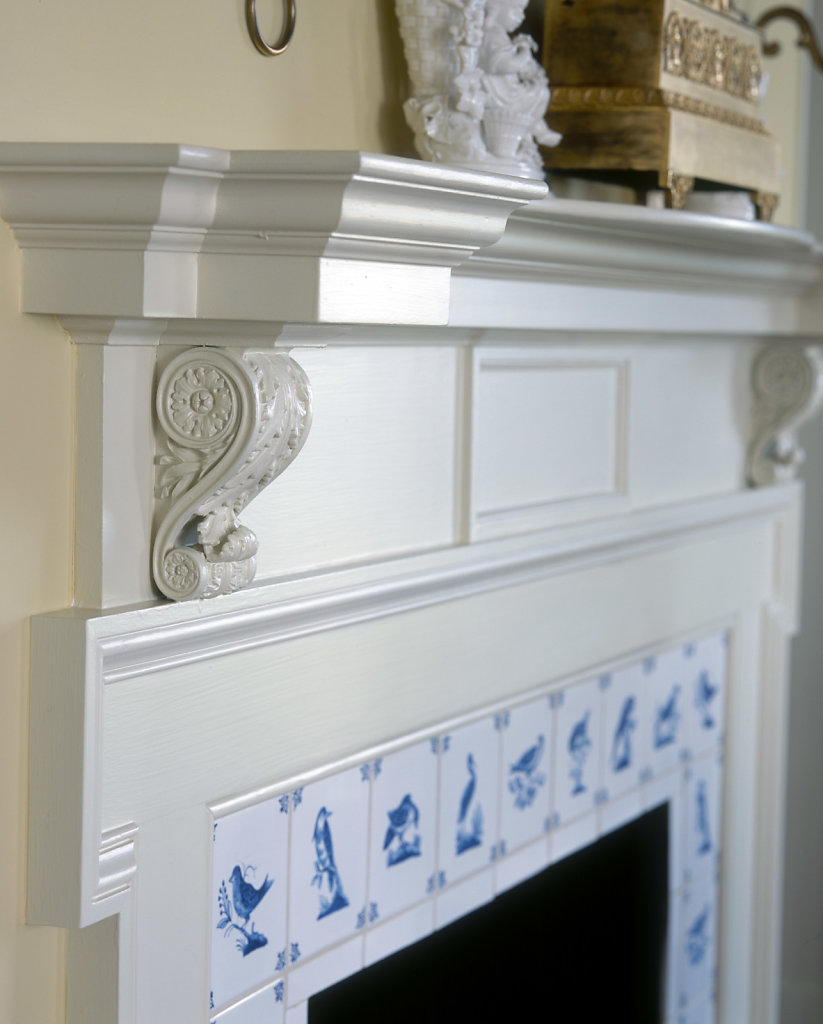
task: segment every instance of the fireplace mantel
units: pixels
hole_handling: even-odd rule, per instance
[[[415,908],[384,921],[366,914],[359,933],[215,995],[213,836],[272,803],[294,814],[296,793],[445,738],[549,696],[557,716],[564,696],[707,642],[728,644],[722,765],[722,833],[713,906],[717,1020],[775,1024],[778,973],[788,640],[796,629],[801,500],[795,427],[820,401],[823,257],[804,233],[692,214],[547,199],[541,183],[363,153],[235,153],[195,147],[0,143],[0,215],[10,224],[21,252],[21,310],[58,316],[77,346],[76,606],[33,620],[29,921],[69,927],[69,1018],[72,1024],[255,1022],[265,994],[267,1021],[306,1022],[308,994],[384,953],[441,924],[665,798],[684,815],[694,771],[710,757],[686,743],[666,770],[651,766],[620,800],[604,785],[588,818],[547,823],[547,835],[508,854],[501,836],[494,863],[453,887],[445,877]],[[710,1021],[716,999],[708,988],[690,1003],[670,953],[666,1020]],[[671,879],[673,908],[699,891],[689,873]],[[173,899],[185,942],[164,909]]]

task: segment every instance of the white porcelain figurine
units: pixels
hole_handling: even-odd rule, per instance
[[[537,145],[554,146],[561,137],[549,129],[544,118],[550,95],[546,74],[533,55],[537,44],[526,34],[513,35],[525,16],[526,0],[396,0],[396,8],[414,95],[403,105],[407,120],[414,132],[417,149],[424,158],[461,167],[542,179],[543,165]]]

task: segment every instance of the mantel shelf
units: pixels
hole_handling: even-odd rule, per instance
[[[609,316],[609,330],[702,329],[682,322],[677,308],[655,316],[665,303],[641,302],[628,319],[608,299],[612,289],[709,295],[713,303],[706,319],[713,329],[775,334],[814,330],[823,301],[823,256],[812,236],[796,231],[698,214],[549,198],[544,183],[359,152],[251,152],[162,144],[0,143],[0,214],[11,226],[22,254],[22,310],[66,317],[77,341],[116,342],[115,321],[125,325],[130,344],[184,343],[194,324],[208,344],[324,343],[327,325],[433,326],[474,327],[481,321],[503,327],[599,329],[598,311]],[[543,288],[538,317],[524,320],[515,294],[487,310],[488,279]],[[740,319],[742,306],[719,299],[758,299]]]
[[[0,147],[0,214],[11,226],[23,256],[22,311],[87,316],[318,323],[444,324],[448,319],[450,268],[499,238],[513,209],[547,194],[544,183],[435,166],[424,162],[357,152],[304,152],[228,151],[175,145],[2,143]]]

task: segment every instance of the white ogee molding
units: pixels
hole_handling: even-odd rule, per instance
[[[10,225],[23,255],[22,311],[66,315],[318,323],[386,323],[443,324],[448,320],[450,269],[498,239],[512,210],[547,193],[545,183],[432,165],[419,161],[358,152],[235,151],[162,144],[0,143],[0,214]]]

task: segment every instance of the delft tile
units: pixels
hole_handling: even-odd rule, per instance
[[[716,882],[713,874],[682,890],[679,921],[678,978],[679,1004],[681,1009],[687,1007],[695,1001],[710,992],[713,984],[715,959]]]
[[[436,870],[438,759],[429,740],[385,756],[372,765],[372,800],[369,881],[369,922],[394,914],[426,897]]]
[[[554,814],[561,825],[592,810],[596,804],[602,784],[602,713],[603,695],[598,678],[569,687],[555,695],[555,759]]]
[[[309,1020],[308,1011],[308,1001],[296,1005],[287,1009],[285,1019],[285,1024],[308,1024]]]
[[[305,1002],[314,994],[360,971],[363,966],[363,937],[360,935],[329,950],[302,965],[294,968],[289,972],[287,994],[289,1007]]]
[[[312,783],[293,795],[290,886],[289,960],[291,964],[351,935],[364,925],[368,911],[366,904],[366,878],[370,784],[368,774],[356,767]]]
[[[601,680],[605,695],[604,724],[604,787],[610,799],[636,787],[642,779],[644,770],[648,768],[650,751],[648,742],[644,742],[650,731],[648,719],[648,691],[647,678],[640,663],[610,673]]]
[[[365,933],[365,966],[368,966],[396,952],[413,944],[431,934],[434,928],[434,900],[428,900],[382,924],[377,925]]]
[[[685,868],[688,880],[693,880],[716,867],[721,841],[721,793],[722,766],[716,753],[692,762],[686,770],[686,791]]]
[[[546,836],[539,840],[524,847],[500,859],[496,862],[494,870],[495,884],[495,893],[499,894],[515,886],[539,873],[549,865],[549,843]]]
[[[728,633],[719,633],[687,645],[684,650],[686,660],[688,693],[687,706],[689,745],[695,756],[713,749],[722,739],[724,728],[725,700],[728,653]]]
[[[569,824],[552,830],[549,835],[551,863],[555,863],[594,842],[597,838],[597,817],[595,811]]]
[[[643,810],[642,794],[638,786],[632,791],[618,796],[603,803],[598,810],[598,834],[602,836],[621,827],[638,818]]]
[[[679,1016],[677,1020],[677,1024],[714,1024],[715,1018],[715,1000],[711,994],[707,994]]]
[[[550,789],[553,763],[552,712],[548,698],[544,698],[514,707],[499,719],[502,744],[502,769],[501,788],[500,836],[504,851],[508,853],[544,835],[550,804]]]
[[[491,863],[497,855],[498,788],[499,774],[499,735],[492,716],[456,730],[440,739],[439,841],[438,886],[450,884]]]
[[[274,984],[269,985],[214,1017],[210,1018],[210,1024],[283,1024],[285,1017],[284,982],[280,980]]]
[[[649,811],[666,803],[668,807],[669,834],[668,839],[669,867],[668,874],[670,891],[677,890],[684,883],[686,818],[684,769],[679,769],[645,783],[642,789],[644,810]]]
[[[688,699],[686,681],[686,659],[681,647],[644,661],[644,669],[648,678],[648,691],[649,709],[647,739],[651,746],[650,761],[653,774],[661,774],[676,767],[681,759],[681,754],[686,745],[684,714]]]
[[[218,1008],[259,986],[282,970],[281,960],[286,946],[286,910],[288,883],[288,812],[281,812],[279,799],[275,799],[214,819],[213,828],[211,959],[211,996],[213,1005]]]
[[[435,903],[435,928],[440,929],[479,908],[492,900],[494,896],[494,880],[492,868],[487,869],[440,892]]]
[[[679,890],[675,892],[670,892],[669,899],[668,922],[666,941],[664,1015],[666,1019],[676,1020],[680,1003],[679,998],[680,941],[683,891]]]

